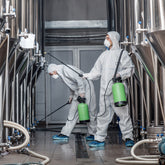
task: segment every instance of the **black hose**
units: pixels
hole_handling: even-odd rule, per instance
[[[47,54],[61,63],[69,68],[76,73],[81,77],[83,77],[83,74],[80,73],[75,70],[69,66],[59,59],[48,52]]]
[[[120,63],[121,57],[123,53],[124,50],[122,50],[119,57],[117,65],[115,71],[113,78],[113,81],[115,81],[118,68]]]

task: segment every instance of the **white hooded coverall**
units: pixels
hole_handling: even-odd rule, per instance
[[[113,81],[111,81],[114,75],[117,63],[120,55],[121,49],[120,50],[119,45],[120,35],[116,32],[110,32],[106,34],[108,34],[112,42],[112,48],[109,50],[104,51],[99,57],[96,62],[94,66],[89,73],[84,74],[84,77],[88,78],[90,80],[100,79],[100,97],[99,108],[99,112],[97,116],[97,129],[95,137],[95,140],[102,142],[106,139],[108,126],[112,119],[115,112],[120,119],[119,124],[123,136],[122,137],[124,141],[127,137],[133,140],[133,136],[132,132],[133,130],[132,126],[132,122],[129,114],[128,105],[121,107],[115,107],[114,104],[113,100],[112,89]],[[118,75],[119,73],[123,81],[124,80],[132,75],[134,71],[134,66],[132,63],[131,59],[128,54],[127,51],[123,51],[123,52],[118,69]],[[123,82],[125,86],[125,90],[127,91],[127,88],[124,82],[124,81]]]
[[[96,98],[93,83],[90,81],[85,80],[72,70],[64,65],[62,65],[50,64],[48,67],[48,71],[49,73],[55,71],[57,71],[58,75],[69,88],[71,92],[71,93],[70,97],[73,98],[69,111],[68,117],[65,126],[62,128],[61,133],[62,134],[68,136],[70,136],[71,133],[78,120],[78,109],[77,109],[79,102],[77,101],[77,97],[81,94],[85,93],[86,102],[88,105],[89,114],[90,118],[90,122],[87,124],[88,128],[88,133],[92,135],[94,135],[96,131]],[[69,65],[69,67],[71,67],[79,73],[82,74],[82,71],[77,68],[73,66]]]

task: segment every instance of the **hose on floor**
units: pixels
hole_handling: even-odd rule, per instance
[[[139,156],[135,155],[135,152],[136,148],[142,144],[147,143],[154,143],[155,141],[155,139],[146,139],[142,140],[138,142],[133,146],[131,150],[131,155],[133,156],[129,157],[116,158],[116,162],[118,163],[125,164],[147,164],[151,165],[154,164],[158,164],[158,161],[159,155],[141,155]]]
[[[17,146],[12,147],[11,145],[8,149],[9,151],[22,149],[22,148],[26,147],[30,140],[30,137],[28,131],[22,126],[21,125],[14,122],[4,120],[3,123],[4,121],[4,126],[7,127],[18,129],[20,131],[25,135],[25,141],[21,144]],[[44,165],[46,165],[50,160],[47,156],[41,155],[28,149],[29,148],[25,148],[26,151],[35,157],[40,158],[45,160],[42,162],[40,162]]]

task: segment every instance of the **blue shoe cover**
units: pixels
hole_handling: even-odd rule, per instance
[[[87,136],[86,139],[88,141],[94,141],[94,135],[89,135],[91,136]]]
[[[130,139],[126,139],[125,146],[128,147],[132,147],[134,145],[134,141]]]
[[[70,138],[68,136],[60,134],[61,135],[55,135],[52,137],[54,141],[55,140],[68,140]]]
[[[89,147],[101,147],[105,145],[105,142],[93,141],[87,145],[89,145]]]

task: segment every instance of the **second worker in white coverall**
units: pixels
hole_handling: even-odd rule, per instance
[[[48,72],[52,77],[53,78],[57,79],[59,76],[63,81],[66,85],[67,85],[71,92],[71,94],[69,98],[69,101],[71,104],[69,111],[68,117],[65,125],[62,129],[60,134],[58,135],[54,135],[53,138],[55,140],[68,140],[71,133],[78,120],[79,116],[78,117],[78,112],[77,108],[79,103],[79,99],[77,99],[78,97],[81,99],[85,100],[88,105],[89,109],[90,122],[87,124],[88,128],[88,133],[91,135],[85,138],[88,140],[92,140],[90,139],[94,137],[96,130],[96,113],[97,115],[96,108],[96,98],[94,88],[92,81],[88,81],[79,76],[79,75],[69,68],[67,66],[63,65],[50,64],[48,67]],[[79,69],[73,66],[70,65],[68,66],[75,70],[79,73],[82,74],[83,72]]]

